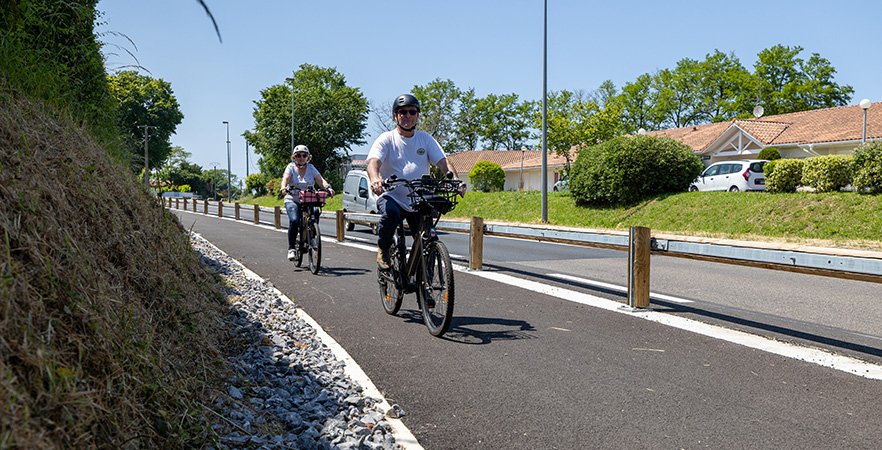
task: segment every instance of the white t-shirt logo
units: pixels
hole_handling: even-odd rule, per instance
[[[420,156],[424,156],[426,153],[426,149],[421,147],[417,149],[416,153]]]

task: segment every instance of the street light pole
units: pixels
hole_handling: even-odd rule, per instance
[[[519,190],[523,191],[524,189],[523,167],[524,157],[526,149],[527,150],[526,146],[522,146],[521,149],[521,154],[520,173],[520,177]]]
[[[246,147],[246,181],[249,175],[249,144],[247,140],[245,141]]]
[[[544,25],[543,70],[542,132],[541,176],[541,219],[542,223],[547,223],[548,219],[547,192],[547,0],[544,0]]]
[[[294,100],[294,85],[295,79],[294,77],[290,77],[285,80],[291,84],[291,151],[292,154],[295,146],[294,135],[294,109],[295,105]],[[294,71],[295,76],[297,71]]]
[[[863,111],[863,123],[862,144],[866,143],[867,135],[867,114],[868,110],[871,105],[871,101],[865,98],[860,101],[859,105]]]
[[[149,160],[148,151],[149,133],[149,129],[154,128],[156,126],[144,125],[140,125],[139,128],[143,128],[144,134],[144,178],[145,186],[148,190],[150,189],[149,176]]]
[[[226,125],[227,141],[226,139],[227,149],[228,171],[228,181],[227,202],[231,199],[232,195],[231,190],[231,153],[229,133],[229,121],[222,121]]]

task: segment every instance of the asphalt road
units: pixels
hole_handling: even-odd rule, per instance
[[[373,251],[325,240],[322,272],[317,277],[285,260],[285,234],[270,229],[194,214],[177,212],[186,228],[195,230],[292,298],[349,352],[391,402],[400,404],[408,414],[402,419],[426,449],[725,448],[879,448],[882,437],[882,382],[653,322],[624,313],[597,308],[463,271],[456,272],[456,307],[453,327],[443,339],[431,338],[421,321],[413,296],[407,296],[399,316],[385,315],[379,302]],[[535,279],[525,270],[490,267],[487,272]],[[872,358],[866,349],[851,349]],[[726,319],[705,314],[712,322]],[[538,260],[530,265],[549,268]],[[824,325],[833,332],[843,328]],[[691,299],[700,301],[700,291]]]

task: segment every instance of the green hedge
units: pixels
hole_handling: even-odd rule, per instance
[[[773,160],[782,159],[779,150],[775,147],[766,147],[760,151],[757,158],[763,160],[767,160],[771,161]]]
[[[649,197],[661,194],[685,191],[705,167],[689,146],[671,139],[646,136],[625,136],[612,139],[601,144],[583,149],[579,154],[571,170],[569,190],[577,203],[593,205],[623,205],[632,204]]]
[[[505,178],[505,173],[499,164],[489,161],[479,161],[468,174],[471,185],[474,190],[484,192],[493,192],[503,190]]]
[[[801,184],[803,171],[804,160],[800,159],[780,159],[766,163],[764,169],[766,176],[766,189],[770,192],[795,192],[797,187]]]
[[[802,177],[801,181],[803,185],[814,188],[818,192],[834,192],[839,190],[852,183],[852,173],[853,157],[844,155],[827,155],[807,158],[803,164]]]
[[[865,143],[856,149],[854,155],[854,170],[853,183],[854,187],[857,192],[875,194],[882,193],[882,142]]]

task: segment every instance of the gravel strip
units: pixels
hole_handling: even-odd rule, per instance
[[[210,418],[213,428],[221,438],[217,448],[306,449],[401,449],[381,408],[382,400],[366,396],[363,388],[344,373],[344,366],[316,335],[316,330],[296,315],[297,305],[281,297],[271,283],[249,277],[243,267],[200,236],[191,233],[192,245],[204,264],[223,278],[225,284],[222,288],[232,307],[227,322],[233,333],[251,344],[228,359],[235,372],[225,387],[228,396],[217,399],[212,409],[222,415]]]

